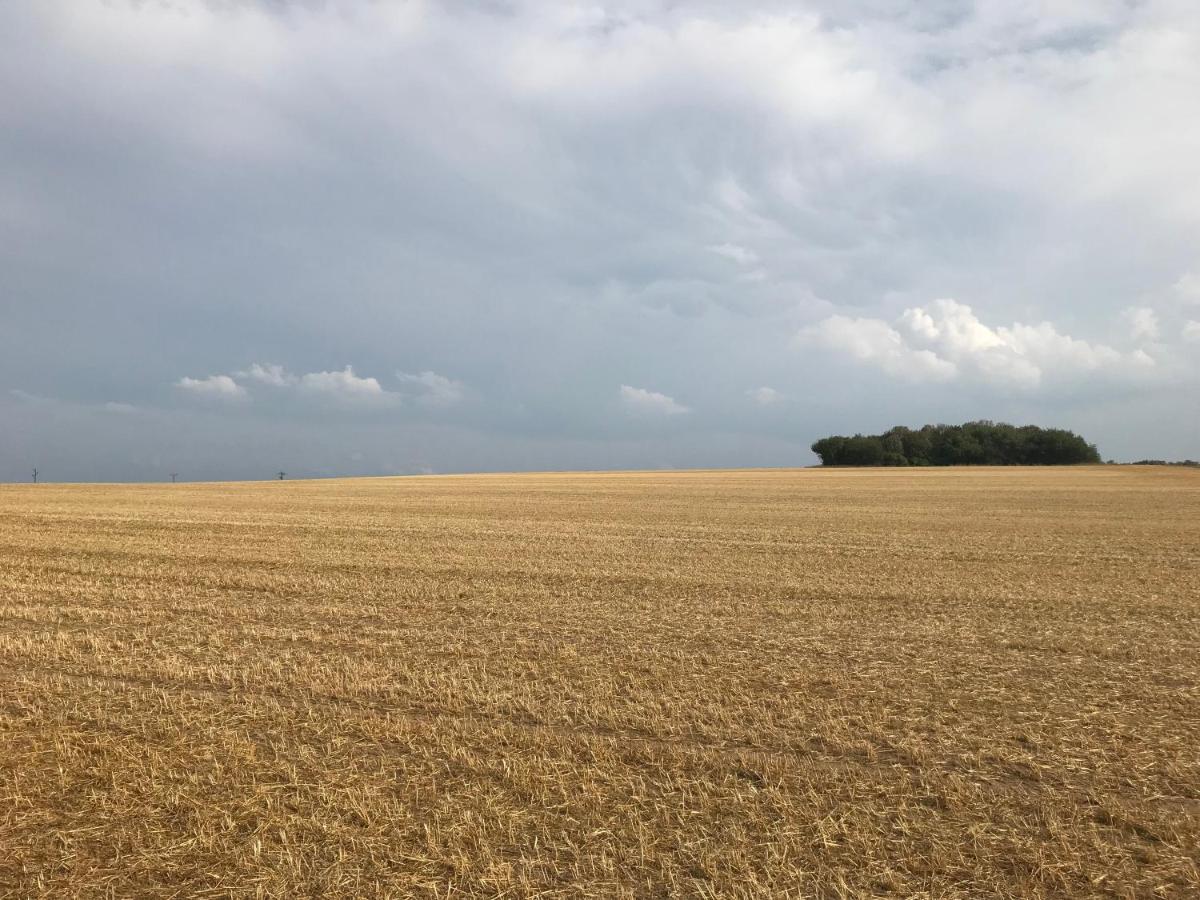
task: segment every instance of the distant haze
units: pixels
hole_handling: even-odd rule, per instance
[[[815,0],[811,2],[487,2],[14,0],[0,7],[0,480],[133,480],[293,477],[438,471],[809,465],[811,441],[823,435],[984,418],[1074,429],[1115,459],[1200,457],[1200,5],[1190,0]]]

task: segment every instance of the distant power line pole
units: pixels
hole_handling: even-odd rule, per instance
[[[35,467],[32,471],[32,479],[34,484],[38,484],[39,470]]]
[[[170,473],[170,476],[172,483],[176,483],[176,478],[177,480],[178,473]]]
[[[278,474],[278,479],[282,481],[283,480],[285,479],[286,473],[283,471],[279,471]]]

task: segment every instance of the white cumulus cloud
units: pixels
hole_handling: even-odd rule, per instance
[[[817,344],[863,362],[873,363],[889,374],[919,382],[971,377],[988,384],[1029,389],[1039,387],[1048,376],[1058,378],[1103,371],[1118,375],[1134,374],[1154,367],[1155,360],[1141,349],[1127,354],[1109,346],[1078,339],[1062,333],[1050,322],[991,327],[983,323],[969,306],[950,299],[939,299],[923,307],[906,308],[894,327],[881,319],[832,316],[799,332],[800,343]],[[1158,321],[1139,317],[1143,336],[1152,323],[1156,331]]]
[[[234,373],[236,377],[244,378],[275,387],[284,387],[294,385],[297,381],[296,377],[287,372],[282,366],[273,364],[262,364],[254,363],[246,370]]]
[[[205,379],[182,378],[176,385],[196,395],[229,399],[251,399],[251,387],[260,393],[263,388],[273,389],[275,398],[290,396],[301,402],[348,408],[376,408],[398,406],[404,401],[400,393],[386,390],[376,377],[357,375],[350,364],[339,370],[293,374],[280,365],[254,363],[246,369],[227,374],[209,376]]]
[[[621,385],[619,393],[621,401],[628,410],[639,413],[669,416],[683,414],[689,412],[689,407],[681,404],[671,397],[662,393],[626,385]]]
[[[303,392],[348,405],[364,404],[369,405],[398,404],[401,399],[399,395],[385,390],[376,378],[357,376],[350,365],[341,370],[308,373],[299,377],[296,387]]]
[[[176,382],[176,386],[192,395],[210,399],[233,400],[244,400],[249,398],[246,390],[228,375],[212,375],[201,379],[185,377]]]
[[[953,363],[938,357],[934,352],[910,347],[901,334],[884,321],[878,319],[849,317],[838,314],[829,317],[814,325],[802,329],[797,336],[797,342],[802,345],[815,344],[845,354],[858,361],[872,363],[891,375],[917,381],[953,379],[958,371]]]

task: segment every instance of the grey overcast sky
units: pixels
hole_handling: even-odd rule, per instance
[[[807,446],[821,435],[978,418],[1073,427],[1098,444],[1105,458],[1200,457],[1200,4],[1192,0],[696,0],[410,0],[8,0],[0,4],[0,480],[116,480],[202,479],[489,470],[794,465],[815,462]]]

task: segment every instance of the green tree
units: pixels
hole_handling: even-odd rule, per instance
[[[988,420],[979,420],[958,425],[926,425],[917,430],[898,425],[879,435],[832,436],[815,441],[811,447],[825,466],[988,465],[1062,465],[1100,462],[1099,450],[1078,435],[1064,429],[1045,429],[1034,426],[1017,427]]]

